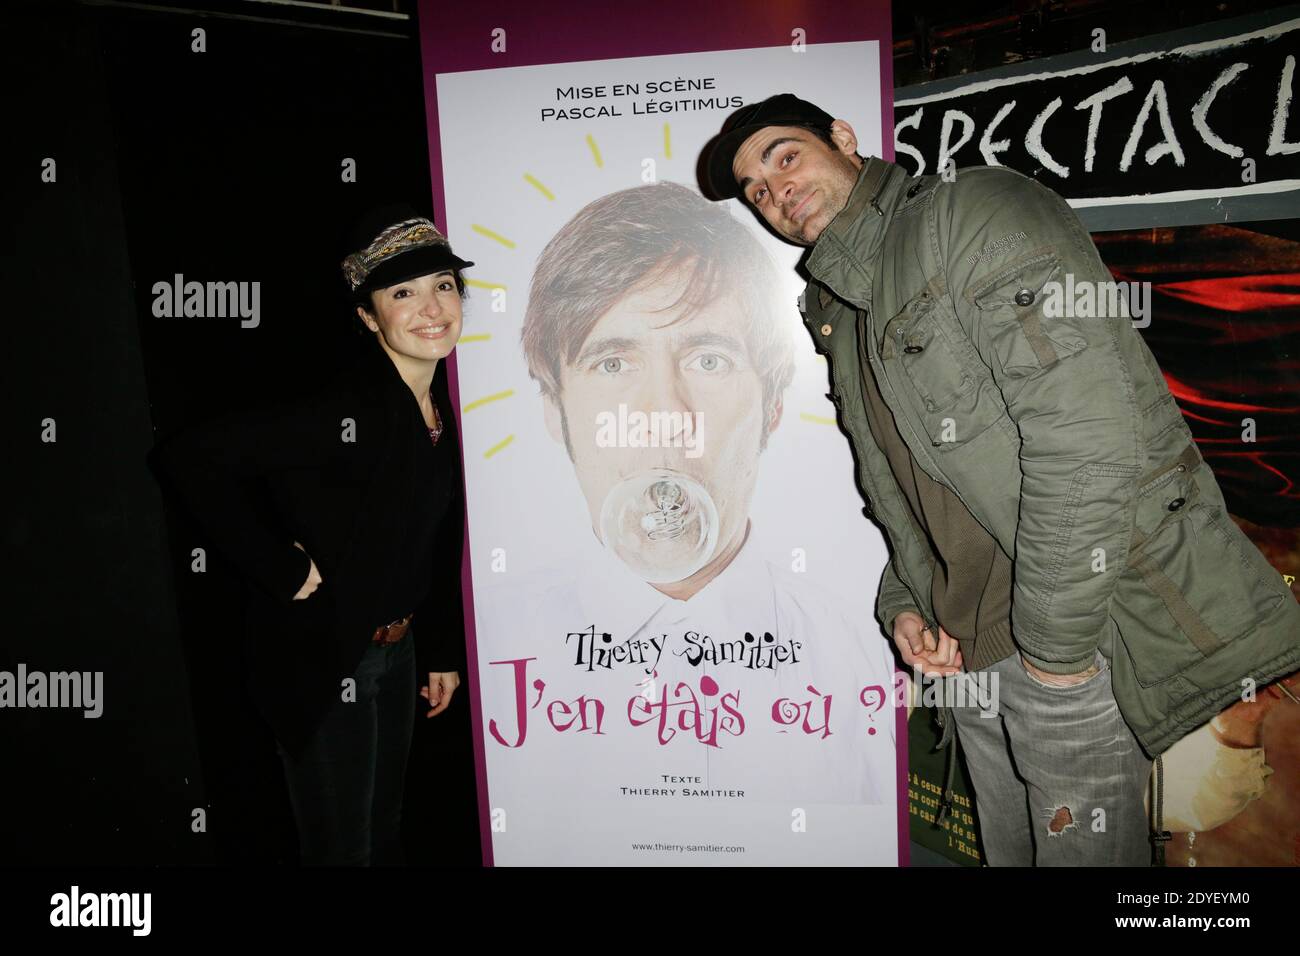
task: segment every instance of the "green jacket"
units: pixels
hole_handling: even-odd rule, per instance
[[[1060,307],[1049,283],[1113,282],[1082,224],[1064,199],[1027,177],[1003,167],[962,168],[950,183],[937,176],[911,178],[896,164],[869,157],[844,208],[824,229],[806,259],[809,280],[800,305],[814,344],[829,360],[833,402],[854,449],[859,487],[891,543],[891,558],[881,579],[876,616],[889,637],[896,613],[914,608],[932,625],[931,576],[935,559],[867,425],[860,377],[874,367],[884,397],[918,466],[954,492],[1014,561],[1011,631],[1026,659],[1050,673],[1076,673],[1089,666],[1098,647],[1110,662],[1117,706],[1146,750],[1154,757],[1257,685],[1300,668],[1300,608],[1284,580],[1230,518],[1214,475],[1203,459],[1152,355],[1125,309],[1103,317],[1078,317]]]

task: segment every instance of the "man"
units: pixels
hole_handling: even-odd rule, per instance
[[[742,198],[783,239],[810,248],[803,308],[814,343],[830,360],[833,396],[857,456],[859,484],[891,541],[892,559],[881,580],[876,614],[906,663],[926,673],[988,669],[999,675],[1001,715],[979,720],[979,707],[941,710],[947,741],[955,730],[966,750],[990,864],[1149,864],[1143,795],[1151,760],[1255,685],[1263,685],[1300,664],[1300,609],[1283,580],[1228,517],[1215,477],[1202,459],[1153,358],[1122,307],[1099,316],[1055,308],[1062,282],[1103,294],[1111,278],[1077,217],[1059,196],[1011,169],[982,167],[912,179],[893,163],[858,156],[852,126],[787,93],[733,113],[710,148],[705,169],[717,196]]]
[[[896,770],[891,709],[870,710],[860,698],[866,687],[891,688],[892,658],[832,593],[764,557],[760,519],[750,514],[764,450],[782,418],[783,395],[794,373],[790,329],[775,296],[777,271],[750,228],[684,186],[658,182],[605,195],[585,206],[547,243],[534,272],[521,338],[530,373],[541,389],[546,429],[572,464],[584,508],[567,519],[578,549],[547,561],[552,570],[492,588],[478,604],[478,639],[492,662],[529,658],[526,672],[497,664],[484,675],[494,806],[503,808],[510,822],[497,842],[499,854],[544,852],[571,863],[607,859],[612,848],[597,840],[576,841],[555,818],[555,805],[583,806],[584,826],[599,830],[602,815],[651,804],[661,820],[681,819],[693,833],[700,813],[665,773],[710,796],[753,863],[778,844],[811,860],[838,850],[817,842],[838,833],[841,854],[878,819],[861,806],[872,803],[892,823]],[[702,524],[678,535],[656,511],[650,489],[665,474],[687,496],[686,507]],[[560,733],[545,712],[553,699],[573,704],[581,695],[604,703],[602,736],[594,735],[595,716]],[[844,822],[817,828],[818,838],[787,844],[790,809],[810,805]],[[612,442],[608,423],[641,415],[674,421],[673,429]],[[698,697],[704,718],[660,726],[654,715],[688,695]],[[725,694],[736,693],[745,725],[718,725],[708,712]],[[596,650],[641,647],[648,659],[591,664]],[[773,801],[780,801],[781,826],[758,833],[744,823],[771,819]],[[581,773],[558,773],[554,752],[574,746],[567,769],[580,762]],[[516,709],[516,687],[524,686],[528,708]],[[819,732],[826,706],[830,706],[830,734]],[[534,679],[546,684],[537,709]]]

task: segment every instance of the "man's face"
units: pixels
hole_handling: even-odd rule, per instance
[[[601,508],[610,489],[631,475],[659,466],[674,469],[702,483],[719,511],[719,550],[745,528],[764,436],[780,419],[779,403],[770,422],[765,421],[762,383],[749,358],[746,342],[749,321],[733,292],[724,294],[681,321],[686,305],[666,309],[681,293],[688,276],[675,269],[675,275],[629,292],[594,324],[574,363],[562,370],[559,400],[545,399],[547,426],[555,440],[567,442],[577,477],[587,502],[593,527],[599,530]],[[674,441],[670,447],[609,447],[607,431],[602,438],[599,422],[618,415],[622,403],[628,413],[689,413],[695,425],[696,450]]]
[[[837,119],[832,126],[832,135],[837,147],[832,149],[809,130],[799,127],[766,127],[749,136],[735,153],[732,170],[746,202],[757,210],[777,233],[793,243],[806,246],[813,244],[826,226],[847,203],[861,165],[855,153],[857,142],[849,125]]]

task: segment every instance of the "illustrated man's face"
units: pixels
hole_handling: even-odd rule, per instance
[[[610,489],[631,475],[656,467],[673,469],[696,479],[707,489],[719,511],[719,542],[726,542],[744,528],[756,480],[759,455],[767,434],[780,420],[779,400],[767,421],[761,379],[750,359],[745,339],[751,322],[733,291],[727,291],[685,319],[686,304],[666,309],[681,295],[688,277],[679,268],[674,274],[633,289],[600,317],[589,333],[573,363],[562,370],[559,396],[545,398],[546,424],[553,438],[566,444],[595,529],[599,529],[601,507]],[[599,424],[618,414],[621,403],[628,413],[691,413],[698,448],[687,448],[684,441],[665,443],[671,447],[611,447]]]
[[[830,131],[837,148],[830,148],[810,130],[799,127],[769,126],[754,133],[742,143],[733,160],[733,173],[746,202],[757,210],[777,233],[793,243],[806,246],[813,244],[826,226],[847,203],[861,165],[856,155],[857,142],[850,125],[842,120],[835,120]]]

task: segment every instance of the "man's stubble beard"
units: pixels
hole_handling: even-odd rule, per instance
[[[827,218],[816,238],[809,239],[805,233],[808,220],[799,226],[798,241],[806,246],[815,245],[821,234],[847,205],[854,186],[861,171],[861,167],[853,165],[851,161],[846,159],[847,167],[837,168],[832,171],[828,181],[822,186],[826,202],[816,215],[827,214]]]
[[[800,237],[806,246],[814,246],[820,236],[836,217],[847,205],[851,189],[851,181],[847,188],[839,188],[840,184],[832,191],[828,191],[826,204],[814,215],[820,217],[825,215],[825,220],[815,237],[808,237],[805,232],[809,222],[805,221],[800,230]]]

